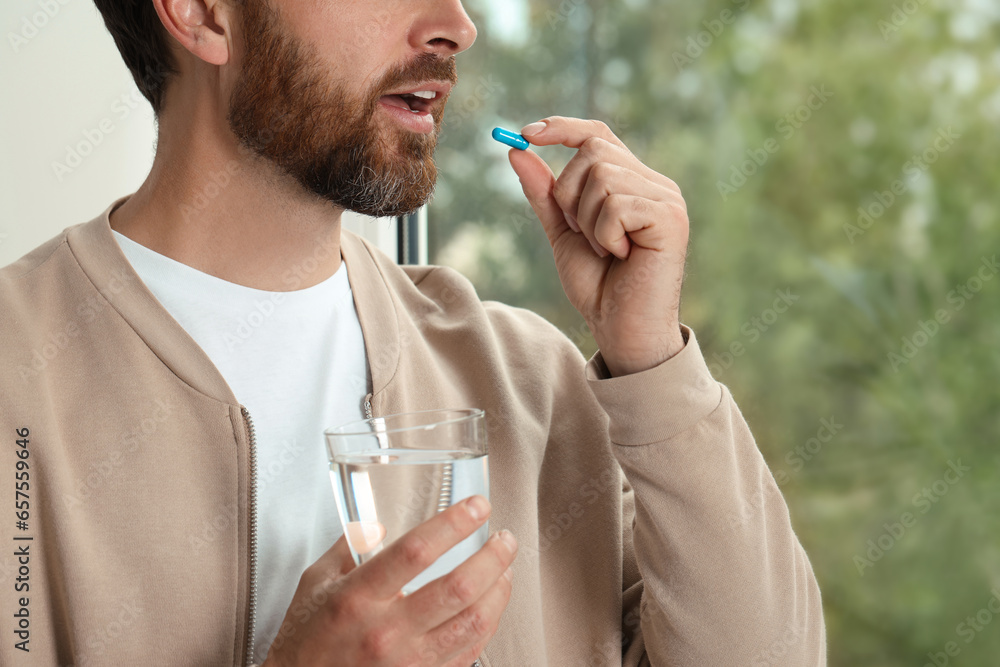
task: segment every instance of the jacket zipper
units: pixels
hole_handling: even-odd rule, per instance
[[[249,527],[249,576],[250,582],[248,632],[246,642],[246,653],[245,664],[250,666],[253,662],[255,647],[255,631],[257,604],[257,580],[258,538],[256,479],[257,473],[256,447],[254,426],[250,413],[246,407],[241,406],[241,411],[245,419],[249,440],[249,452],[248,456],[249,466],[248,499]]]
[[[366,419],[373,419],[373,414],[371,404],[372,394],[367,394],[364,401],[364,407]],[[481,661],[477,658],[471,667],[483,667]]]

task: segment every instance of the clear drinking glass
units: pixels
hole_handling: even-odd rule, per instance
[[[435,410],[395,414],[350,423],[325,431],[330,464],[330,474],[339,514],[355,562],[361,565],[411,529],[452,505],[477,493],[489,499],[488,454],[484,411],[475,408]],[[404,594],[409,594],[428,582],[448,573],[482,546],[489,535],[487,522],[473,534],[451,549],[403,588]],[[379,541],[380,525],[385,529],[385,537]]]

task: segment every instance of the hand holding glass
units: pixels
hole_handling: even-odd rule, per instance
[[[360,421],[329,429],[325,432],[330,464],[330,473],[339,515],[355,562],[360,565],[410,530],[455,503],[476,494],[489,498],[488,455],[484,411],[477,409],[457,409],[402,413]],[[488,523],[454,547],[402,588],[404,594],[409,594],[428,582],[448,573],[483,546],[489,534]]]

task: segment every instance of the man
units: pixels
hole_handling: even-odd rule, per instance
[[[432,156],[459,54],[477,35],[459,0],[398,2],[289,0],[97,0],[106,23],[159,121],[158,153],[144,185],[93,221],[72,228],[0,272],[3,469],[17,474],[16,519],[3,528],[17,561],[4,572],[2,664],[339,665],[818,665],[826,661],[819,590],[779,492],[729,392],[711,379],[692,332],[677,321],[688,230],[685,204],[674,182],[644,166],[603,123],[554,116],[524,128],[530,143],[580,149],[558,179],[531,150],[509,158],[549,239],[565,293],[587,320],[601,351],[587,362],[557,329],[528,311],[479,300],[468,281],[444,267],[400,267],[339,224],[344,209],[379,216],[409,212],[429,200],[436,177]],[[320,432],[337,423],[409,410],[472,406],[484,408],[489,418],[492,505],[474,497],[439,514],[355,568],[333,508]],[[488,519],[501,530],[455,572],[404,598],[401,585]]]

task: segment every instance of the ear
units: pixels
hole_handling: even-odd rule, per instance
[[[201,60],[214,65],[222,65],[229,62],[231,42],[230,23],[233,17],[231,4],[218,0],[152,0],[157,14],[167,31],[186,49]]]

